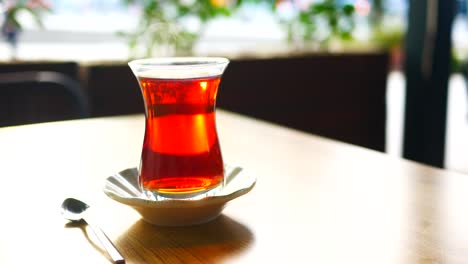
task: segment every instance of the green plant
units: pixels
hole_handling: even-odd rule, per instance
[[[211,20],[219,16],[227,16],[231,14],[230,6],[224,0],[163,0],[159,1],[149,0],[124,0],[126,5],[135,4],[141,7],[142,13],[136,31],[128,33],[120,32],[120,35],[127,39],[131,53],[131,57],[153,56],[157,48],[161,54],[161,49],[166,49],[165,53],[186,54],[190,54],[195,43],[198,39],[206,23]],[[194,24],[199,26],[192,27]]]
[[[16,29],[21,30],[22,28],[22,24],[18,18],[18,14],[23,11],[24,11],[32,15],[36,23],[39,27],[43,27],[42,18],[43,12],[50,11],[50,7],[44,2],[40,0],[24,0],[8,1],[4,1],[0,0],[0,4],[3,4],[5,9],[4,16],[4,24],[8,24]]]
[[[16,58],[16,53],[18,38],[19,34],[23,28],[18,16],[19,12],[25,12],[30,14],[33,18],[38,26],[42,28],[43,26],[42,20],[42,16],[44,12],[50,11],[50,7],[45,3],[41,0],[26,0],[8,1],[4,1],[0,0],[0,4],[4,5],[4,14],[3,22],[1,25],[1,34],[6,40],[9,43],[11,51],[11,58],[14,59]]]
[[[404,30],[400,27],[387,27],[380,26],[373,28],[373,32],[372,41],[376,44],[381,48],[389,50],[393,48],[395,48],[400,47],[404,40],[404,34],[405,34]]]
[[[384,0],[373,0],[373,7],[369,16],[369,20],[372,32],[372,42],[381,48],[389,50],[397,48],[401,48],[401,44],[403,43],[405,34],[403,25],[390,25],[386,24],[384,19],[386,11],[384,7]]]
[[[466,77],[464,78],[468,79],[468,61],[464,61],[460,63],[460,73],[461,73]],[[468,90],[468,87],[467,88]]]
[[[451,71],[463,74],[464,76],[468,76],[468,56],[464,53],[457,52],[455,49],[452,49],[451,56]]]
[[[381,27],[383,23],[383,19],[385,11],[384,6],[384,0],[373,0],[373,6],[372,11],[370,14],[370,19],[371,25],[375,28],[377,28],[377,31],[381,31],[380,28]]]
[[[276,8],[284,3],[297,4],[292,0],[199,0],[163,0],[159,1],[149,0],[123,0],[126,5],[136,4],[141,7],[142,13],[137,28],[132,32],[120,32],[120,35],[126,38],[130,47],[131,57],[150,57],[156,53],[170,55],[190,54],[206,23],[219,16],[230,16],[235,9],[245,4],[261,4],[270,7],[273,14],[277,15],[280,22],[284,27],[287,33],[287,39],[294,43],[316,43],[322,47],[326,46],[332,39],[348,40],[352,38],[352,32],[355,26],[353,5],[347,4],[341,4],[336,0],[323,0],[319,2],[314,2],[306,9],[298,9],[292,17],[283,18]],[[189,29],[192,24],[199,24],[197,29]]]
[[[294,17],[287,19],[280,18],[280,23],[286,27],[287,34],[287,38],[290,42],[299,41],[302,43],[317,43],[319,46],[324,47],[333,39],[348,40],[352,38],[352,32],[355,26],[354,15],[354,6],[349,4],[340,4],[335,0],[322,0],[324,1],[311,3],[310,6],[304,9],[299,9]]]

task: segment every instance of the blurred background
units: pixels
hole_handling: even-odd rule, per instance
[[[215,0],[198,1],[194,0],[152,1],[144,0],[0,0],[2,35],[0,43],[0,59],[4,68],[12,65],[63,62],[72,62],[78,65],[78,74],[71,76],[77,80],[89,101],[90,117],[143,112],[137,93],[138,87],[128,88],[128,92],[110,91],[98,91],[105,85],[98,80],[126,72],[129,86],[134,80],[125,63],[132,58],[170,56],[225,56],[233,61],[220,89],[219,107],[313,133],[374,149],[396,156],[402,156],[405,112],[405,39],[408,26],[410,3],[417,5],[418,1],[398,0]],[[451,26],[450,73],[448,88],[444,168],[468,172],[468,119],[466,79],[468,71],[468,0],[454,0],[454,14]],[[270,69],[264,75],[272,77],[272,72],[293,76],[298,81],[290,85],[306,88],[297,92],[298,99],[292,95],[294,91],[284,94],[283,87],[273,88],[275,81],[255,80],[248,72],[257,72],[258,67]],[[255,84],[260,95],[249,103],[245,99],[253,96],[247,91],[243,95],[241,89],[247,83]],[[122,112],[122,105],[132,105],[124,99],[138,101],[138,105]],[[266,93],[277,95],[279,101],[263,102]],[[273,105],[293,110],[291,112],[279,111]],[[263,91],[260,86],[271,88]],[[305,97],[311,101],[300,101]],[[105,74],[107,67],[112,71]],[[258,71],[259,78],[264,74]],[[335,80],[344,77],[342,82]],[[352,130],[353,126],[362,128]]]
[[[301,19],[298,14],[315,4],[328,1],[314,0],[278,1],[234,0],[200,1],[223,7],[206,11],[203,6],[189,12],[172,10],[182,7],[193,8],[195,0],[172,1],[106,0],[27,0],[1,0],[0,7],[4,14],[14,5],[25,5],[27,8],[18,11],[14,16],[21,25],[21,32],[18,37],[22,44],[17,46],[16,59],[70,59],[83,61],[88,60],[118,60],[127,59],[133,55],[128,48],[129,37],[124,37],[123,33],[131,34],[152,31],[160,32],[165,30],[153,24],[172,23],[176,20],[178,25],[183,25],[187,31],[196,32],[199,36],[193,48],[196,53],[211,54],[228,52],[237,55],[245,53],[272,52],[284,52],[285,48],[290,50],[296,48],[304,37],[302,33],[297,32],[296,36],[289,36],[288,26],[300,28]],[[406,0],[337,0],[332,2],[337,9],[350,4],[354,9],[352,21],[354,25],[350,29],[353,40],[347,43],[348,48],[365,49],[370,46],[399,44],[404,33],[408,4]],[[303,22],[305,24],[314,22],[319,29],[314,31],[313,37],[321,40],[332,33],[320,29],[329,22],[325,11],[322,18]],[[459,23],[456,36],[466,35],[466,26],[465,9],[460,8]],[[0,58],[4,60],[10,59],[12,55],[4,37],[0,47]],[[165,9],[164,13],[174,13],[162,19],[154,9]],[[172,55],[163,49],[153,51],[151,55]],[[172,2],[177,3],[168,7],[161,4],[152,5],[151,2]],[[346,48],[336,42],[328,45],[330,49]],[[142,27],[145,19],[153,21],[148,22],[154,28]],[[78,47],[83,51],[78,54],[70,51]],[[253,44],[262,46],[266,51],[253,47]],[[148,56],[143,50],[139,55]],[[340,19],[346,16],[337,13]],[[203,12],[213,12],[206,16]],[[0,21],[6,20],[5,14]],[[41,22],[37,24],[38,16]],[[458,42],[463,40],[457,37]]]

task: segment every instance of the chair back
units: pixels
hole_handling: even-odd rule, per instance
[[[61,73],[45,71],[29,71],[25,72],[0,73],[0,126],[8,126],[55,121],[73,119],[89,117],[88,101],[80,87],[78,82]]]

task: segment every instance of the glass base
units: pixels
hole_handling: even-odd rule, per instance
[[[146,199],[153,200],[153,201],[172,200],[176,199],[179,200],[198,200],[207,197],[216,195],[216,193],[223,189],[224,185],[224,181],[219,184],[210,188],[197,191],[189,192],[160,192],[153,190],[143,189],[142,187],[142,192]]]

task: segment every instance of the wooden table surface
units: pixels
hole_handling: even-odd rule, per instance
[[[251,192],[229,203],[222,216],[210,223],[198,226],[173,228],[152,226],[144,222],[134,210],[108,198],[102,191],[106,177],[125,168],[138,166],[144,130],[143,115],[94,119],[5,128],[0,129],[0,203],[1,207],[0,228],[0,263],[110,263],[93,234],[86,226],[71,225],[60,215],[60,204],[65,197],[78,197],[90,203],[101,227],[115,243],[129,263],[387,263],[468,263],[468,175],[441,170],[390,157],[384,154],[314,136],[218,110],[217,125],[225,162],[243,167],[257,176],[257,184]]]

